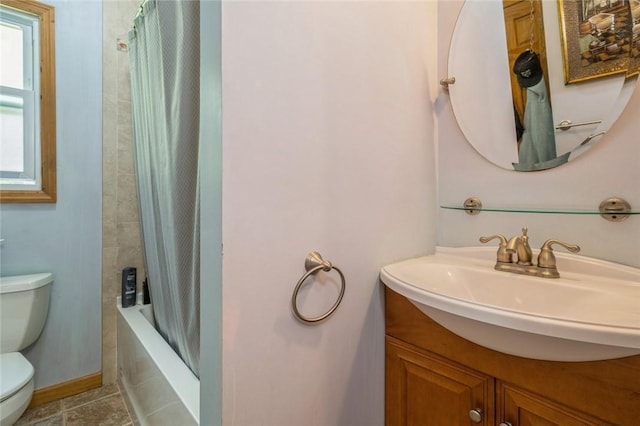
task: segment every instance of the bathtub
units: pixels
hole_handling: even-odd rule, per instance
[[[597,30],[599,33],[607,29],[612,30],[615,28],[615,14],[607,13],[599,13],[599,14],[591,17],[587,20],[591,23],[593,30]]]
[[[134,419],[134,424],[147,425],[199,425],[199,402],[200,384],[198,379],[183,362],[155,329],[151,305],[137,305],[123,309],[118,303],[117,326],[117,350],[118,380],[124,397]]]

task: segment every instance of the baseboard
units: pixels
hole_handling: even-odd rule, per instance
[[[93,389],[100,387],[102,384],[102,375],[101,371],[96,373],[81,377],[65,382],[39,389],[35,391],[29,405],[29,408],[41,405],[53,401],[71,396]]]

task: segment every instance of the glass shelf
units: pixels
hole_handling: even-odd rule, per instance
[[[624,199],[617,197],[611,197],[602,201],[598,206],[598,210],[592,209],[576,209],[540,208],[530,207],[526,208],[498,207],[484,207],[479,197],[468,197],[462,205],[442,205],[440,208],[454,210],[461,210],[470,215],[477,215],[484,211],[489,212],[523,213],[542,214],[589,215],[598,215],[608,221],[615,222],[620,222],[625,220],[631,215],[639,215],[640,211],[631,209],[630,204]]]
[[[496,212],[519,213],[548,214],[588,215],[618,215],[621,213],[603,213],[597,210],[569,209],[550,209],[528,208],[493,207],[488,207],[472,208],[461,206],[441,205],[441,209],[457,210],[477,212]],[[640,215],[640,211],[636,210],[632,210],[623,214],[636,215]]]

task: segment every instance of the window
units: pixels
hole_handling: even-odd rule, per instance
[[[30,0],[2,0],[0,10],[0,202],[56,202],[55,156],[55,114],[54,13],[53,7]]]

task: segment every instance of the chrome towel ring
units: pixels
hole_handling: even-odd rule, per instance
[[[317,323],[327,318],[332,315],[339,305],[344,295],[346,285],[344,276],[340,269],[335,266],[330,262],[323,259],[321,255],[317,252],[313,251],[308,254],[305,260],[305,268],[307,272],[301,277],[294,289],[291,301],[291,306],[294,316],[303,323]],[[310,276],[321,270],[328,272],[333,269],[340,275],[341,281],[341,286],[340,293],[334,305],[323,315],[313,318],[306,317],[300,313],[297,307],[297,299],[298,293],[304,281]]]

